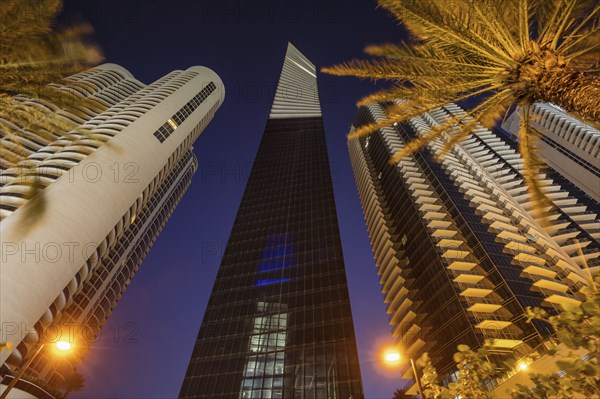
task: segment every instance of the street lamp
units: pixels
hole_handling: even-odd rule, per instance
[[[385,353],[384,358],[387,364],[393,364],[400,361],[401,357],[399,353],[394,351],[389,351]]]
[[[55,345],[57,350],[64,352],[70,350],[72,347],[71,343],[68,341],[58,341]]]
[[[38,348],[34,354],[28,360],[23,367],[20,368],[17,374],[10,382],[4,391],[0,395],[0,399],[6,399],[9,393],[28,369],[32,363],[42,351],[46,344],[42,343]],[[55,348],[59,351],[66,352],[72,349],[72,344],[68,341],[57,341],[55,344]]]
[[[384,352],[383,357],[385,363],[391,366],[395,366],[399,364],[401,359],[401,353],[395,349],[389,349]],[[419,394],[422,399],[426,399],[423,393],[423,387],[422,389],[421,381],[418,375],[416,366],[414,361],[410,356],[409,359],[414,377],[416,381]]]

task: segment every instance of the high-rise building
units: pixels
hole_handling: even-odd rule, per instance
[[[316,399],[321,398],[363,398],[363,393],[346,278],[318,92],[315,65],[289,43],[271,111],[216,279],[180,393],[181,398],[233,399],[258,398]]]
[[[80,127],[70,131],[37,132],[24,127],[19,149],[14,146],[14,138],[0,134],[1,145],[8,151],[22,151],[23,160],[16,166],[9,165],[5,156],[0,161],[0,234],[2,249],[2,262],[0,268],[0,341],[11,341],[16,349],[0,353],[3,375],[18,367],[46,340],[75,339],[80,348],[96,337],[187,188],[198,165],[191,146],[211,120],[224,99],[224,86],[217,74],[204,67],[192,67],[184,71],[174,71],[149,85],[142,84],[121,66],[105,64],[69,77],[55,88],[75,93],[75,98],[81,100],[64,112],[47,100],[22,98],[23,102],[35,107],[50,109]],[[52,387],[71,370],[62,362],[53,362],[43,350],[28,371],[28,377],[45,380]],[[43,189],[44,211],[23,233],[22,224],[29,219],[31,178]]]
[[[586,193],[596,202],[600,201],[600,131],[592,126],[581,121],[553,104],[547,103],[536,103],[531,106],[530,119],[530,127],[540,133],[538,149],[545,162],[553,169]],[[522,109],[517,109],[502,123],[502,128],[513,135],[518,139],[519,135],[519,126],[522,114]]]
[[[591,208],[582,203],[586,195],[550,170],[539,178],[555,207],[544,211],[551,223],[546,228],[529,212],[534,205],[523,182],[523,168],[516,142],[478,125],[474,133],[441,158],[447,134],[435,140],[422,150],[391,165],[390,158],[411,140],[426,135],[431,127],[443,124],[450,115],[463,116],[465,112],[453,103],[406,122],[383,128],[369,137],[349,141],[348,145],[359,194],[394,335],[402,352],[415,359],[428,352],[441,377],[450,382],[457,377],[453,356],[459,343],[479,348],[486,339],[494,339],[494,349],[490,358],[501,367],[505,360],[515,365],[522,359],[533,359],[544,352],[548,337],[553,333],[547,323],[536,321],[528,323],[524,315],[526,306],[543,306],[552,312],[560,309],[560,304],[580,303],[580,288],[589,281],[585,264],[596,266],[600,261],[598,206]],[[353,126],[359,127],[385,118],[385,104],[372,104],[359,108]],[[408,369],[405,377],[413,377]],[[488,381],[492,387],[498,381]]]

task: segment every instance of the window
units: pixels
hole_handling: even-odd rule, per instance
[[[171,135],[176,128],[184,122],[187,118],[216,88],[215,82],[211,82],[204,87],[201,91],[183,106],[181,110],[176,113],[163,125],[156,131],[154,132],[154,136],[162,143]]]

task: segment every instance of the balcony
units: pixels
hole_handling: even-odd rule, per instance
[[[449,270],[458,271],[465,271],[472,270],[477,264],[473,262],[471,262],[455,260],[450,263],[447,267]]]
[[[482,288],[475,288],[469,287],[471,288],[465,288],[460,294],[461,296],[468,297],[484,298],[485,297],[492,293],[493,291],[492,289]]]
[[[588,246],[592,242],[590,241],[582,241],[575,239],[570,239],[561,244],[561,248],[566,252],[571,255],[571,254],[576,252],[581,248],[582,250]]]
[[[581,267],[585,267],[587,263],[596,259],[600,256],[600,252],[595,252],[592,250],[588,250],[584,249],[582,255],[578,254],[573,256],[571,259]]]
[[[547,290],[543,288],[540,288],[540,292],[546,297],[543,302],[551,306],[554,305],[559,305],[560,307],[565,306],[576,306],[582,303],[572,295],[567,293],[556,294],[556,292]]]
[[[430,186],[427,184],[426,184],[419,182],[413,182],[409,184],[409,188],[411,191],[420,190],[431,190]]]
[[[560,275],[560,276],[572,284],[577,285],[586,286],[590,284],[590,281],[584,277],[571,271],[566,271]]]
[[[494,294],[488,296],[484,298],[485,297],[462,297],[463,301],[467,303],[467,305],[471,306],[479,303],[486,304],[493,304],[495,305],[501,303],[503,300],[500,296],[494,293]]]
[[[470,306],[467,310],[474,313],[482,313],[486,314],[493,313],[497,311],[503,307],[499,304],[491,303],[478,302]]]
[[[467,270],[455,270],[448,268],[450,276],[454,278],[454,282],[455,281],[459,283],[463,283],[474,284],[471,280],[477,279],[478,281],[484,278],[485,274],[484,270],[471,268]],[[470,281],[459,281],[462,279]]]
[[[441,228],[447,228],[452,224],[450,221],[444,220],[433,220],[429,222],[427,226],[428,227],[432,229]]]
[[[433,203],[425,203],[419,207],[419,210],[424,212],[431,211],[441,211],[439,210],[443,207],[441,205]]]
[[[577,237],[580,233],[579,229],[575,228],[572,228],[568,229],[563,229],[561,230],[559,229],[554,232],[554,234],[551,234],[553,239],[559,244],[563,243],[568,240],[568,239]]]
[[[413,198],[426,197],[432,197],[434,194],[433,190],[429,190],[417,189],[412,194]]]
[[[468,251],[457,250],[453,249],[448,249],[441,255],[445,258],[450,259],[463,259],[469,255]]]
[[[491,313],[474,313],[472,316],[477,323],[475,326],[476,328],[488,330],[502,330],[507,327],[513,324],[513,323],[498,315]]]
[[[535,248],[529,245],[522,242],[516,242],[517,240],[515,241],[510,241],[505,245],[505,249],[515,252],[525,252],[531,254],[535,253],[537,252]],[[506,252],[508,251],[503,251]]]
[[[493,344],[492,342],[493,347],[503,349],[511,349],[511,350],[520,345],[524,342],[520,339],[516,339],[496,338],[497,339],[493,339]]]
[[[569,289],[569,287],[560,281],[542,276],[534,275],[529,275],[528,273],[527,277],[534,281],[533,287],[539,288],[537,290],[548,290],[563,293],[567,292]]]
[[[420,338],[417,337],[407,350],[407,353],[418,353],[420,349],[424,346],[425,346],[426,342]]]
[[[492,228],[497,230],[498,231],[505,231],[518,232],[518,228],[511,224],[506,223],[499,221],[495,221],[489,226]]]
[[[431,235],[432,237],[439,238],[449,238],[453,237],[458,234],[458,232],[454,230],[449,230],[442,228],[437,228],[439,229],[435,229]]]
[[[529,265],[523,269],[521,276],[523,276],[527,274],[529,275],[533,275],[540,276],[548,278],[554,278],[558,275],[555,271],[551,270],[548,268],[543,266]],[[529,277],[533,279],[535,278],[531,277]],[[525,276],[528,277],[530,276]]]
[[[524,243],[528,241],[526,237],[524,237],[519,231],[515,231],[503,230],[501,232],[497,234],[498,237],[508,241],[515,241],[520,243]]]
[[[400,302],[407,300],[409,291],[404,285],[402,285],[387,293],[384,299],[385,303],[389,303],[388,309],[394,309],[398,306],[401,306]]]
[[[461,240],[456,240],[444,238],[443,238],[439,241],[438,241],[436,245],[442,248],[458,248],[465,243]]]
[[[417,314],[411,310],[409,310],[403,318],[399,321],[398,325],[408,325],[416,318]]]
[[[424,219],[429,220],[443,220],[446,214],[444,213],[432,211],[427,211],[423,216]]]
[[[517,261],[520,265],[527,264],[533,264],[540,265],[542,266],[546,264],[546,260],[540,257],[530,254],[522,253],[518,253],[513,259]]]
[[[432,197],[426,196],[428,197],[419,197],[414,200],[415,203],[418,204],[432,204],[437,202],[437,199]]]
[[[485,339],[493,340],[494,351],[501,352],[506,352],[507,350],[511,350],[523,343],[525,338],[522,331],[514,325],[512,325],[502,329],[480,329],[479,331]]]
[[[487,211],[489,212],[484,213],[482,216],[483,219],[488,221],[498,221],[506,223],[511,223],[511,219],[503,215],[501,215],[495,212]]]
[[[462,283],[471,284],[476,284],[480,282],[480,281],[484,279],[484,277],[478,274],[472,273],[461,273],[453,279],[454,282],[464,284]]]
[[[500,320],[496,320],[490,319],[492,320],[483,320],[476,325],[475,327],[481,329],[486,329],[501,330],[513,324],[511,323],[513,322]]]

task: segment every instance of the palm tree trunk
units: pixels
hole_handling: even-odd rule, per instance
[[[536,97],[543,101],[554,103],[569,112],[574,112],[580,115],[584,119],[596,124],[600,123],[600,81],[582,72],[575,71],[568,68],[556,68],[546,70],[538,75],[538,80],[536,83]]]

